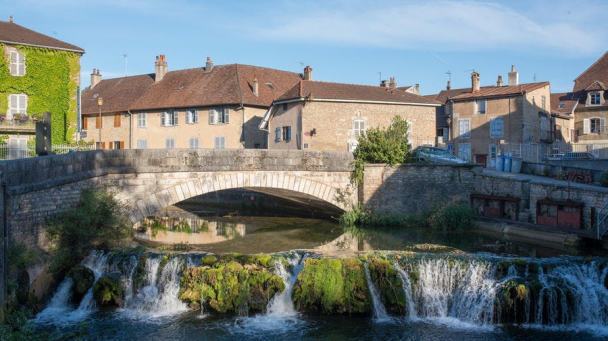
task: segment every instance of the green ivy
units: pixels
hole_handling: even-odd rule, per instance
[[[10,55],[4,54],[4,58],[0,58],[0,113],[6,113],[8,109],[8,98],[10,94],[27,94],[28,98],[27,111],[30,116],[47,111],[51,113],[52,135],[52,144],[59,144],[68,143],[73,140],[76,132],[76,98],[80,69],[80,54],[72,52],[43,48],[17,45],[18,52],[25,54],[26,68],[26,75],[18,77],[10,75]],[[0,51],[5,51],[5,44],[0,43]]]

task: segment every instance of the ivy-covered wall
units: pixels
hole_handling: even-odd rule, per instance
[[[6,48],[5,44],[0,43],[0,51],[4,57],[0,59],[0,113],[6,113],[8,109],[8,98],[10,94],[28,94],[27,115],[40,114],[46,111],[50,112],[52,116],[52,144],[68,143],[74,141],[76,130],[76,93],[79,81],[80,65],[80,53],[71,52],[44,48],[16,45],[18,52],[25,54],[26,71],[24,76],[12,76],[9,71],[10,55],[6,53]]]

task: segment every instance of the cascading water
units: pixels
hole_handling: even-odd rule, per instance
[[[285,288],[282,292],[274,296],[269,303],[267,310],[267,316],[284,317],[290,317],[297,316],[297,312],[294,307],[292,299],[293,290],[299,273],[303,266],[303,262],[306,256],[302,257],[296,253],[292,258],[288,259],[294,273],[290,273],[285,267],[282,262],[277,261],[275,265],[277,274],[282,278]]]
[[[376,321],[386,321],[390,319],[389,315],[387,313],[385,308],[371,279],[369,269],[366,262],[363,262],[367,284],[369,289],[372,300],[373,306],[373,314]]]
[[[413,296],[412,285],[409,274],[402,269],[398,264],[394,265],[398,273],[398,275],[402,281],[402,287],[404,291],[408,312],[408,317],[411,319],[416,319],[417,315],[415,307],[413,303]]]

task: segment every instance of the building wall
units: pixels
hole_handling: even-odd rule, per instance
[[[581,143],[608,143],[608,127],[604,127],[604,133],[594,133],[584,134],[583,125],[584,119],[599,118],[604,118],[605,121],[608,122],[608,106],[600,106],[598,107],[591,107],[577,108],[575,112],[575,122],[574,124],[577,136],[578,142]]]
[[[192,124],[186,123],[186,109],[175,109],[178,115],[178,124],[174,126],[161,126],[161,116],[162,110],[152,110],[146,112],[147,121],[145,127],[138,127],[138,112],[133,112],[131,116],[125,113],[121,113],[121,122],[120,127],[114,127],[114,114],[103,114],[102,134],[101,139],[105,144],[105,149],[110,149],[109,141],[123,141],[125,149],[136,149],[138,145],[138,140],[146,140],[148,149],[166,148],[166,139],[174,139],[175,148],[190,148],[190,138],[199,138],[199,148],[215,148],[215,137],[225,137],[225,148],[263,148],[266,142],[265,132],[261,131],[257,127],[266,111],[262,108],[247,107],[243,110],[233,106],[230,110],[229,123],[223,124],[209,124],[209,108],[198,108],[198,122]],[[87,120],[87,137],[83,139],[88,142],[99,142],[99,131],[96,126],[96,115],[87,115],[82,117]],[[129,144],[129,120],[131,120],[131,144]]]
[[[304,134],[302,130],[302,118],[303,106],[302,102],[296,102],[294,103],[288,103],[284,105],[276,105],[275,113],[268,125],[268,149],[303,149],[302,138]],[[292,130],[292,137],[290,141],[280,140],[282,141],[276,141],[276,129],[280,127],[286,127],[290,126]]]
[[[287,144],[274,141],[273,131],[280,125],[292,124],[294,128],[299,126],[299,121],[301,116],[301,128],[298,132],[298,136],[293,132],[294,139],[298,140],[301,136],[301,149],[348,151],[348,144],[356,142],[354,126],[355,120],[364,120],[366,129],[377,127],[387,128],[393,118],[397,115],[411,123],[412,133],[410,139],[413,148],[423,144],[434,145],[436,132],[436,107],[432,106],[353,103],[312,101],[301,104],[292,104],[286,112],[282,112],[282,108],[278,108],[278,112],[269,123],[269,131],[271,135],[269,139],[269,149],[296,148],[297,144]],[[316,134],[310,134],[314,130]]]

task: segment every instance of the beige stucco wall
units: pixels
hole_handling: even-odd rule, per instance
[[[190,138],[199,138],[199,148],[215,148],[215,137],[225,137],[225,148],[263,148],[266,140],[265,132],[259,130],[258,125],[267,109],[247,107],[243,110],[233,106],[230,110],[229,123],[209,125],[209,108],[198,108],[198,122],[191,124],[186,123],[186,109],[174,109],[178,114],[178,126],[161,126],[161,120],[160,115],[163,110],[146,111],[147,121],[146,127],[138,127],[138,112],[133,112],[132,117],[125,113],[121,114],[121,128],[114,128],[114,114],[104,114],[101,141],[106,142],[106,148],[109,148],[108,141],[124,141],[125,148],[129,149],[129,119],[132,125],[131,148],[136,150],[139,140],[146,140],[148,149],[166,148],[166,139],[174,139],[176,148],[190,148]],[[87,136],[84,140],[88,142],[99,142],[99,131],[95,125],[96,121],[96,115],[83,115],[84,119],[88,119]],[[245,122],[245,143],[242,142],[243,128],[243,122]]]
[[[604,106],[597,107],[590,107],[578,108],[575,112],[575,128],[578,133],[578,143],[608,143],[608,128],[605,127],[605,133],[602,134],[598,133],[594,133],[584,134],[583,127],[583,119],[600,118],[604,118],[608,123],[608,107]]]
[[[354,132],[354,121],[359,119],[364,121],[366,129],[374,127],[388,127],[392,119],[397,115],[412,124],[412,134],[410,140],[413,148],[423,144],[434,145],[436,132],[435,106],[378,104],[312,101],[303,103],[299,102],[290,104],[287,111],[283,110],[282,105],[277,106],[277,111],[269,123],[269,149],[302,149],[347,151],[349,143],[357,142]],[[289,144],[283,141],[278,142],[274,141],[274,132],[277,127],[292,124],[292,140]],[[317,131],[315,135],[307,134],[313,130]]]

